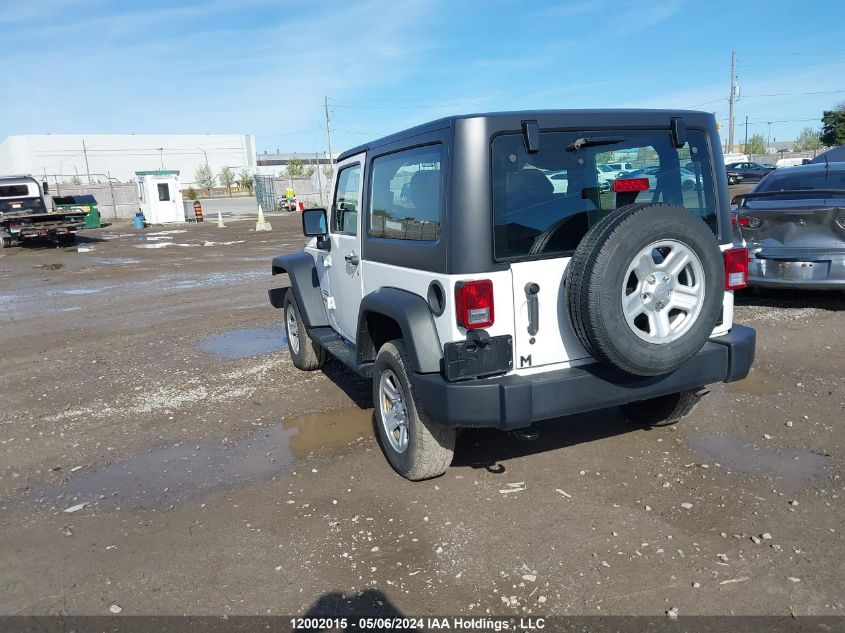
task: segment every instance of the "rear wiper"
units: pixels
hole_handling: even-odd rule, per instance
[[[613,136],[611,137],[585,137],[579,138],[568,144],[565,148],[567,152],[575,151],[587,147],[591,147],[616,144],[625,140],[625,138],[621,136]]]

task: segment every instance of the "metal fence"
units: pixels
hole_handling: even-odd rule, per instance
[[[269,212],[280,210],[284,199],[286,188],[293,188],[297,201],[303,202],[306,207],[313,206],[326,206],[328,202],[328,193],[327,178],[321,173],[319,178],[296,178],[261,175],[254,176],[256,202],[262,205],[262,209]]]
[[[51,188],[51,194],[55,196],[82,195],[88,194],[93,195],[97,202],[100,214],[103,219],[131,219],[139,209],[140,205],[137,185],[133,183],[110,183],[84,184],[76,185],[64,183],[58,183]]]
[[[773,164],[780,159],[812,159],[819,154],[823,152],[826,148],[816,150],[793,152],[779,152],[772,154],[757,154],[749,155],[749,157],[752,162],[763,163],[769,163]]]

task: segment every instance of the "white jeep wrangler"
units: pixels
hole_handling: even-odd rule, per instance
[[[519,430],[538,421],[618,405],[638,424],[671,424],[690,411],[709,383],[744,379],[754,358],[755,331],[733,324],[733,290],[746,286],[748,251],[732,247],[727,183],[714,117],[702,112],[650,110],[561,110],[459,116],[438,120],[344,152],[338,161],[331,209],[307,209],[302,216],[304,233],[311,238],[303,251],[274,258],[272,274],[288,273],[291,287],[270,290],[271,304],[283,310],[289,350],[296,368],[319,370],[328,351],[360,375],[372,377],[376,424],[383,449],[395,471],[417,481],[443,474],[452,460],[457,429],[471,427]],[[596,165],[627,162],[637,169],[655,168],[650,178],[619,175],[606,190]],[[567,190],[557,191],[549,175],[566,173]],[[685,186],[682,177],[692,165],[696,186]]]

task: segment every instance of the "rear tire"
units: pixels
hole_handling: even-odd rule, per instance
[[[294,366],[303,371],[311,371],[319,369],[323,366],[325,359],[325,350],[321,347],[311,338],[303,321],[297,303],[290,288],[285,296],[283,307],[285,330],[287,338],[288,348]]]
[[[699,402],[702,396],[696,394],[701,390],[695,389],[630,403],[620,407],[629,419],[637,424],[655,427],[668,426],[676,423],[689,414]]]
[[[380,443],[389,463],[400,475],[412,481],[419,481],[439,476],[445,473],[452,461],[457,432],[454,427],[442,425],[429,419],[421,407],[413,383],[413,379],[404,344],[401,340],[394,340],[382,345],[375,362],[373,373],[373,397],[376,421]]]

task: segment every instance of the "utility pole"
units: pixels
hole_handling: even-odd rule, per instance
[[[86,166],[87,177],[89,185],[91,184],[91,176],[90,171],[87,154],[87,150],[86,145],[84,139],[82,139],[82,143]]]
[[[771,144],[771,127],[773,122],[769,121],[770,122],[767,122],[768,126],[767,143],[766,145],[767,149],[767,154],[769,148]]]
[[[728,136],[728,153],[732,153],[734,144],[734,106],[736,89],[735,66],[735,60],[736,56],[735,51],[732,51],[731,60],[730,92],[729,97],[729,119],[728,123],[729,127]]]
[[[332,148],[331,137],[330,118],[328,104],[328,99],[326,95],[324,98],[324,104],[326,120],[327,134],[328,145],[329,159],[329,164],[331,169],[333,170],[333,162]]]
[[[319,161],[319,156],[317,152],[315,152],[315,161],[317,169],[317,173],[319,192],[320,206],[323,207],[323,189],[322,180],[321,167]]]
[[[744,145],[745,153],[748,153],[748,115],[746,115],[745,118],[745,141]]]

